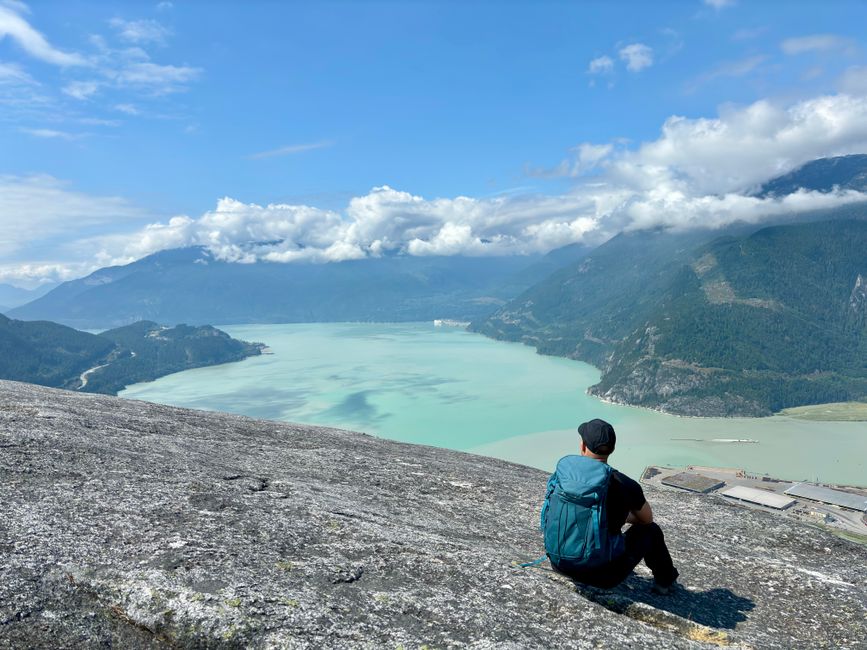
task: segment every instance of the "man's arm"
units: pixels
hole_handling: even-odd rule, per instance
[[[649,502],[645,501],[642,507],[638,510],[631,511],[627,516],[626,523],[633,524],[641,524],[646,525],[653,522],[653,515]]]

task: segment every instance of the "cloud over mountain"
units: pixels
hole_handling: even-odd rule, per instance
[[[303,261],[326,262],[379,256],[393,251],[413,255],[496,255],[544,252],[573,242],[600,243],[623,229],[719,227],[737,220],[759,223],[763,218],[865,200],[867,196],[856,192],[800,192],[781,198],[752,196],[759,184],[816,158],[867,151],[867,97],[842,93],[801,100],[787,105],[764,100],[744,106],[724,106],[715,117],[695,118],[672,116],[665,121],[656,139],[631,146],[624,140],[583,144],[550,173],[573,178],[572,189],[558,194],[507,194],[484,198],[464,196],[429,198],[384,185],[351,199],[343,210],[330,210],[309,205],[278,203],[262,205],[222,197],[213,209],[198,216],[179,215],[140,227],[142,215],[121,199],[88,197],[70,191],[51,178],[5,178],[2,213],[18,215],[19,220],[33,214],[25,236],[18,221],[4,221],[1,244],[12,251],[24,236],[32,240],[68,231],[69,218],[107,223],[111,218],[126,217],[126,227],[77,239],[60,247],[71,260],[93,259],[92,266],[127,262],[162,249],[205,244],[220,258],[246,264],[258,260],[280,263]],[[52,268],[53,277],[69,275],[58,271],[63,260],[46,260],[39,268]],[[8,265],[0,275],[14,280],[14,270]]]
[[[588,208],[580,197],[498,197],[487,199],[464,197],[429,199],[385,186],[374,188],[366,195],[353,198],[345,210],[340,212],[302,205],[244,203],[227,197],[219,200],[215,209],[195,219],[185,216],[174,217],[166,223],[154,223],[135,233],[99,239],[105,251],[114,251],[120,260],[133,259],[167,248],[194,245],[207,245],[219,258],[244,263],[260,260],[275,262],[311,261],[326,262],[377,256],[390,252],[402,252],[414,255],[488,255],[521,254],[543,251],[580,239],[595,226],[594,219],[579,214]]]

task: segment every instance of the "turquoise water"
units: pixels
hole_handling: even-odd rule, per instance
[[[598,416],[613,423],[618,433],[618,447],[610,463],[636,476],[647,464],[734,466],[779,477],[867,485],[867,423],[821,423],[783,417],[728,419],[681,418],[647,410],[604,403],[585,394],[586,387],[598,381],[599,371],[584,363],[538,355],[526,346],[495,341],[457,329],[435,327],[431,324],[328,324],[220,326],[235,338],[266,343],[274,353],[239,362],[181,372],[125,389],[120,396],[186,407],[231,412],[262,418],[333,426],[371,433],[393,439],[475,452],[550,470],[561,455],[575,452],[577,423]],[[713,442],[715,438],[755,439],[757,444]]]

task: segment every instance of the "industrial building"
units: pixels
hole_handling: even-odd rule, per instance
[[[643,483],[667,488],[671,487],[700,494],[719,494],[748,507],[764,508],[785,517],[809,522],[833,530],[857,535],[867,539],[867,489],[851,487],[828,487],[806,482],[799,484],[765,475],[751,475],[741,469],[690,466],[686,469],[660,466],[648,466],[641,477]]]
[[[785,494],[820,502],[862,512],[867,512],[867,496],[843,491],[808,483],[798,483],[784,491]]]
[[[724,496],[738,500],[752,503],[780,510],[785,509],[795,504],[796,500],[778,493],[738,485],[731,487],[720,492]]]
[[[699,474],[684,472],[679,473],[662,479],[661,483],[668,486],[675,487],[698,493],[708,493],[725,485],[725,482]]]

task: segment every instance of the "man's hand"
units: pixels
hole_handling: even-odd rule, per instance
[[[638,510],[629,512],[625,523],[646,525],[653,522],[653,514],[649,503],[645,501],[644,505]]]

